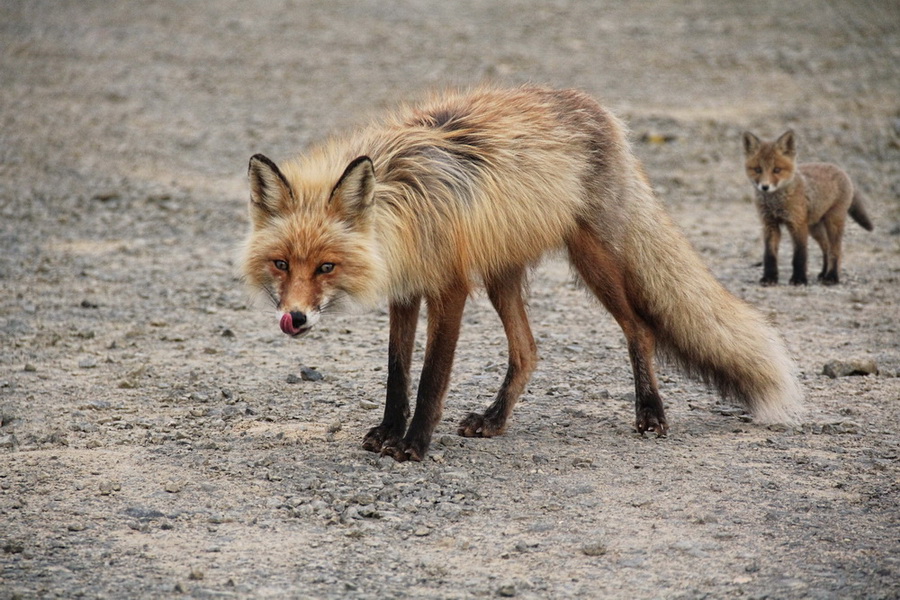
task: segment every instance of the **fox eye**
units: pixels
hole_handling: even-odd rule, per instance
[[[760,167],[756,167],[755,166],[754,171],[756,174],[760,174],[762,173],[762,169]]]
[[[280,260],[275,260],[273,261],[274,265],[278,270],[283,271],[288,271],[289,266],[287,262],[279,259]]]
[[[777,174],[781,172],[782,169],[778,167],[776,167],[773,169],[773,173]]]
[[[334,263],[327,262],[321,264],[317,269],[317,273],[322,274],[327,274],[332,273],[335,267]]]

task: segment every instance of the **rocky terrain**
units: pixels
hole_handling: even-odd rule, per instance
[[[900,4],[878,1],[578,3],[400,1],[47,2],[0,3],[0,598],[751,598],[900,598]],[[499,321],[482,295],[469,302],[445,414],[426,462],[399,464],[361,450],[362,435],[381,418],[386,373],[387,309],[340,313],[301,341],[282,335],[270,307],[252,302],[234,273],[235,251],[246,231],[246,160],[257,151],[282,161],[321,138],[431,88],[487,81],[578,87],[592,93],[629,122],[635,147],[663,201],[721,282],[771,317],[797,361],[809,411],[800,427],[763,426],[668,366],[658,369],[671,427],[669,438],[641,437],[633,431],[633,386],[623,337],[612,319],[574,283],[565,261],[551,257],[533,272],[529,310],[542,359],[504,437],[466,440],[454,435],[459,418],[488,404],[504,376],[506,346]],[[841,286],[760,287],[762,238],[742,164],[741,131],[772,138],[791,126],[799,135],[801,159],[839,162],[868,197],[875,232],[848,224]],[[414,368],[421,366],[421,332]]]

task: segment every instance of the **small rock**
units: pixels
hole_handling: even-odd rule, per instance
[[[301,367],[301,376],[302,380],[309,381],[320,381],[324,379],[324,375],[312,368],[308,367]]]
[[[83,531],[86,529],[86,525],[82,522],[72,522],[67,525],[68,531],[77,532]]]
[[[837,422],[823,424],[821,430],[822,434],[858,434],[860,431],[860,425],[852,421],[841,421]]]
[[[497,591],[498,596],[503,597],[516,597],[516,590],[515,585],[511,584],[504,584],[499,587]]]
[[[165,483],[164,488],[166,492],[173,493],[179,493],[182,489],[183,485],[181,482],[177,482],[170,480]]]
[[[188,575],[189,580],[192,580],[196,581],[203,580],[205,576],[204,572],[200,569],[196,567],[191,569],[189,576]]]
[[[607,554],[607,548],[605,544],[601,542],[591,542],[586,544],[581,547],[581,551],[584,555],[589,556],[601,556]]]
[[[375,402],[368,400],[362,399],[364,400],[360,400],[359,405],[362,409],[371,410],[378,408],[379,404]]]
[[[861,375],[878,374],[877,364],[874,360],[866,359],[852,359],[847,361],[837,360],[830,361],[823,366],[823,373],[832,378]]]
[[[289,374],[286,378],[286,383],[291,384],[296,384],[301,382],[303,380],[297,376],[293,374]]]
[[[112,494],[112,492],[121,490],[121,485],[119,482],[108,480],[104,480],[99,483],[99,493],[102,495],[108,495]]]

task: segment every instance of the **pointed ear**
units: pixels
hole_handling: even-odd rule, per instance
[[[743,144],[745,155],[749,156],[755,153],[758,149],[761,143],[760,139],[752,133],[747,131],[743,133]]]
[[[373,163],[368,156],[360,156],[349,164],[333,189],[330,198],[330,203],[342,217],[351,222],[355,222],[362,218],[373,202],[375,190],[375,176]]]
[[[787,156],[792,156],[796,155],[796,139],[793,130],[788,130],[778,138],[775,143],[778,150],[783,154]]]
[[[251,214],[255,225],[264,222],[284,209],[287,202],[293,198],[293,192],[285,177],[276,164],[264,155],[257,154],[250,158],[248,173],[251,197]]]

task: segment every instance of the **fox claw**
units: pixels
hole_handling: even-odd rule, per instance
[[[493,419],[487,416],[477,413],[469,413],[460,423],[457,431],[458,435],[465,437],[493,437],[502,434],[505,428],[503,424],[499,424]]]
[[[389,456],[398,462],[405,462],[409,460],[417,462],[421,462],[424,456],[424,451],[418,449],[404,440],[399,440],[395,443],[390,445],[385,445],[381,450],[381,456]]]
[[[638,416],[635,425],[635,427],[641,435],[648,431],[656,432],[657,437],[667,437],[668,429],[668,425],[664,417],[661,418],[655,415],[646,413]]]
[[[369,430],[363,439],[362,448],[368,451],[384,454],[384,448],[395,446],[401,442],[402,432],[391,432],[390,428],[384,425],[379,425]]]

